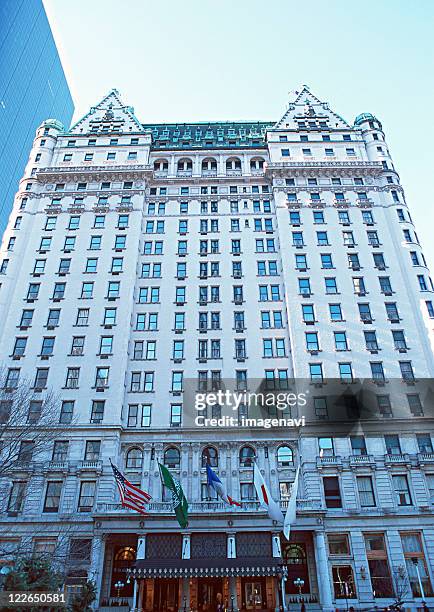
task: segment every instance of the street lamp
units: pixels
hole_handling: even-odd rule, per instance
[[[120,597],[120,590],[125,586],[123,582],[119,580],[114,584],[115,589],[117,589],[117,594],[118,600]],[[119,604],[120,606],[120,603]]]
[[[304,604],[302,600],[302,589],[305,583],[303,579],[301,579],[298,577],[293,583],[295,587],[299,589],[299,598],[300,602],[302,605],[302,609],[304,608]]]
[[[233,594],[232,594],[230,598],[231,600],[231,612],[234,612],[234,600],[235,598]]]
[[[186,612],[186,604],[187,598],[185,594],[183,598],[184,604],[184,609],[183,607],[184,612]]]

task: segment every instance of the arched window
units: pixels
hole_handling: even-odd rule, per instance
[[[172,468],[179,468],[180,464],[180,450],[175,447],[169,447],[164,454],[164,466]]]
[[[239,456],[240,466],[241,467],[251,467],[253,466],[253,462],[255,458],[255,452],[253,448],[249,446],[245,446],[241,448]]]
[[[207,446],[209,447],[204,448],[202,454],[202,467],[206,467],[207,462],[211,467],[218,467],[218,453],[217,449],[211,446]]]
[[[241,160],[238,158],[233,157],[235,158],[229,158],[226,162],[226,170],[229,171],[241,171]]]
[[[167,172],[168,170],[168,161],[164,159],[159,159],[154,162],[154,171],[161,172]]]
[[[115,561],[134,561],[136,558],[136,553],[135,549],[131,547],[126,546],[117,550],[117,551],[115,555]]]
[[[192,160],[187,158],[183,158],[178,161],[177,166],[178,171],[184,172],[189,171],[191,171],[193,166],[192,161]]]
[[[206,172],[217,171],[217,163],[216,159],[212,158],[207,158],[202,161],[201,168],[202,168],[202,172]]]
[[[293,453],[292,449],[288,446],[280,446],[277,451],[277,456],[278,464],[281,466],[287,466],[292,465],[293,461]]]
[[[132,448],[127,452],[126,459],[126,468],[129,468],[133,469],[137,468],[141,468],[142,464],[142,452],[140,449],[136,448]]]
[[[250,161],[250,169],[255,171],[259,171],[263,169],[264,167],[264,159],[262,158],[252,158]]]

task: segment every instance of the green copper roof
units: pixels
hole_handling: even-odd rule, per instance
[[[161,149],[182,149],[258,147],[265,146],[265,136],[266,130],[273,126],[275,122],[201,122],[195,123],[151,124],[144,124],[143,128],[152,132],[152,148]]]

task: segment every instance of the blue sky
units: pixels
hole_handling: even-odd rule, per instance
[[[429,178],[434,176],[434,70],[434,2],[430,0],[326,0],[268,0],[188,0],[184,1],[118,0],[44,0],[76,105],[76,119],[83,114],[114,86],[126,102],[135,108],[136,115],[144,122],[247,119],[276,120],[283,114],[290,91],[305,83],[318,98],[328,101],[334,110],[351,122],[360,112],[372,112],[382,121],[388,143],[400,176],[426,256],[434,275],[434,195],[431,191]]]

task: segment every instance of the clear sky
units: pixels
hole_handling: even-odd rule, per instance
[[[360,112],[372,112],[382,121],[388,143],[402,182],[427,259],[434,275],[434,195],[431,182],[434,175],[434,0],[183,0],[43,0],[73,94],[77,119],[114,87],[119,90],[124,101],[135,108],[136,115],[143,123],[204,120],[277,120],[283,114],[290,91],[306,83],[313,92],[351,123]]]

